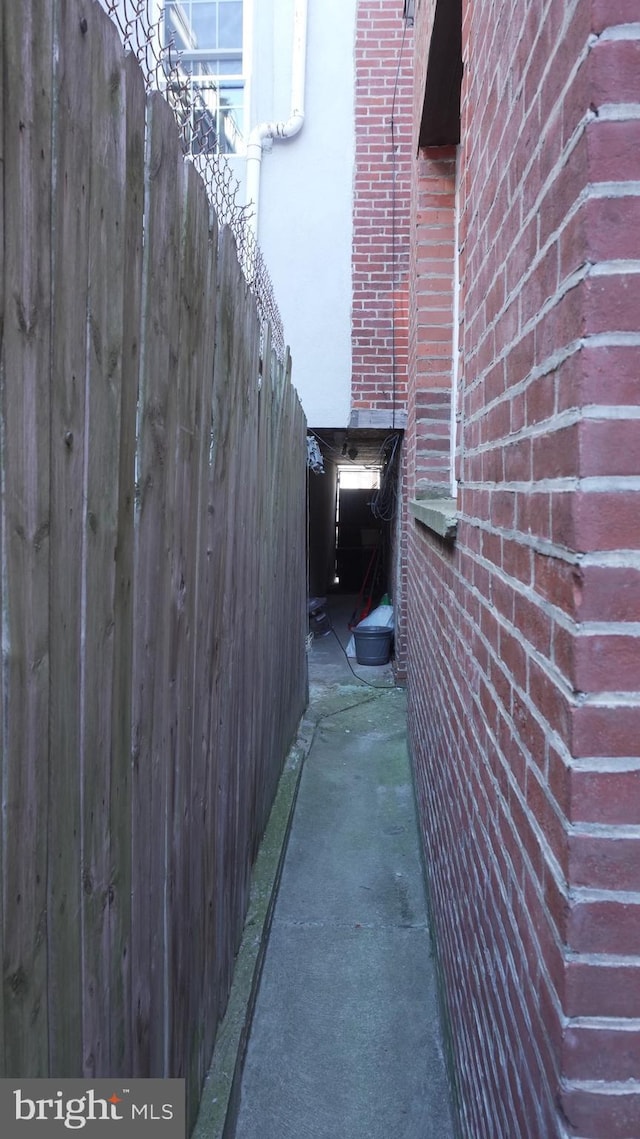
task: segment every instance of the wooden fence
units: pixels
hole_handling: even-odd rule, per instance
[[[202,182],[181,154],[171,110],[159,94],[146,95],[137,63],[123,54],[115,29],[95,0],[0,0],[1,122],[0,235],[0,352],[2,728],[0,1076],[185,1075],[192,1122],[219,1020],[224,1010],[248,897],[249,874],[283,763],[306,701],[305,424],[289,372],[260,341],[259,321],[227,230],[218,235]]]

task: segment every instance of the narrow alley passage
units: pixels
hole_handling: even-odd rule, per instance
[[[446,1139],[453,1135],[425,904],[422,869],[406,743],[405,692],[394,687],[390,666],[354,668],[369,681],[387,688],[381,691],[357,683],[333,635],[315,639],[310,655],[311,710],[319,718],[311,747],[305,760],[244,1069],[235,1139],[413,1139]],[[334,606],[333,621],[343,644],[349,637],[344,606]]]

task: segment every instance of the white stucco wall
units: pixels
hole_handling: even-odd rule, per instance
[[[265,151],[262,161],[258,236],[272,279],[293,361],[294,379],[310,426],[346,426],[349,418],[351,374],[351,264],[353,187],[355,144],[354,107],[354,48],[356,0],[309,0],[305,108],[305,122],[300,134]],[[291,72],[293,0],[246,0],[249,19],[253,8],[253,64],[249,84],[250,108],[248,130],[262,120],[286,120],[291,112]]]
[[[294,378],[310,427],[346,427],[349,419],[351,380],[351,270],[353,187],[355,157],[354,86],[354,52],[356,0],[308,0],[308,29],[306,63],[305,121],[301,133],[290,140],[276,142],[264,152],[261,168],[260,207],[257,236],[270,272],[293,360]],[[291,76],[294,0],[245,0],[244,67],[246,86],[246,136],[260,121],[287,120],[291,113]],[[243,195],[246,191],[246,159],[239,155],[229,159]],[[156,18],[165,0],[151,0],[149,10]]]

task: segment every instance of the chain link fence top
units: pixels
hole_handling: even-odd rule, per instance
[[[142,70],[147,90],[159,90],[170,104],[177,122],[183,153],[194,165],[203,179],[210,203],[221,225],[227,225],[234,235],[239,261],[248,285],[254,295],[262,325],[270,324],[272,346],[281,361],[285,356],[284,330],[271,279],[264,257],[251,227],[252,207],[241,203],[239,182],[228,160],[219,151],[215,127],[201,92],[181,64],[181,54],[164,34],[164,16],[156,0],[100,0],[101,4],[118,29],[124,48],[135,56]]]

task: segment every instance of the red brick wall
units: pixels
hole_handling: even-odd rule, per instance
[[[456,147],[423,149],[415,165],[411,212],[410,307],[408,357],[412,382],[408,394],[408,426],[409,478],[412,491],[428,494],[430,487],[438,486],[448,494],[451,480],[451,422],[454,297],[454,259]]]
[[[622,1139],[640,1135],[640,699],[640,556],[639,465],[640,245],[640,42],[637,0],[564,0],[516,5],[509,0],[463,0],[463,79],[460,246],[460,363],[463,394],[459,429],[460,519],[453,548],[412,520],[408,533],[408,671],[411,739],[440,958],[444,972],[465,1135],[475,1139],[545,1139],[557,1136]],[[438,464],[440,453],[417,431],[436,343],[417,335],[434,295],[416,287],[411,304],[408,464]],[[415,32],[418,76],[423,74],[434,3],[421,2]],[[413,164],[414,203],[438,167],[426,151]],[[420,235],[415,212],[413,245]]]
[[[403,19],[404,0],[358,0],[355,53],[356,83],[355,107],[356,143],[354,198],[352,333],[352,410],[359,412],[379,412],[384,418],[383,426],[403,426],[406,407],[407,382],[408,262],[409,253],[410,147],[412,120],[412,30]]]
[[[393,594],[395,631],[394,636],[394,674],[396,682],[405,683],[407,675],[407,618],[408,552],[409,519],[408,506],[410,490],[408,461],[409,457],[404,437],[403,441],[399,474],[396,516],[394,520],[395,531],[394,536],[394,553],[395,557]]]

